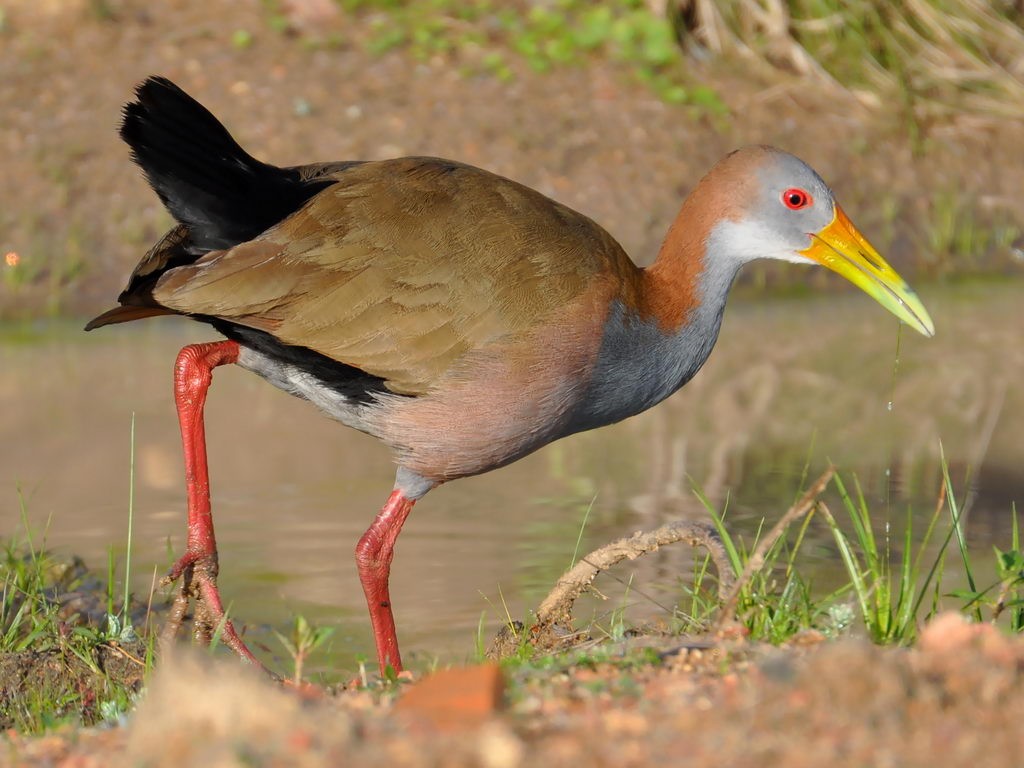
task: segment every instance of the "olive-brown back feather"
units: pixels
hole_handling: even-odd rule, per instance
[[[216,317],[271,333],[284,343],[303,346],[384,379],[392,391],[403,394],[425,394],[466,352],[504,342],[541,324],[556,311],[572,305],[595,280],[635,286],[641,274],[613,238],[589,219],[522,185],[473,167],[431,158],[406,158],[365,164],[337,176],[335,182],[293,215],[255,239],[164,273],[152,293],[159,305],[184,313]]]

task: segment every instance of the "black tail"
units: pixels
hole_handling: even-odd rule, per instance
[[[295,211],[329,182],[309,178],[296,168],[280,168],[260,162],[245,152],[210,112],[168,79],[153,76],[136,88],[137,100],[124,106],[120,135],[132,150],[133,159],[144,171],[148,181],[175,219],[188,227],[190,250],[197,253],[226,248],[253,238]]]

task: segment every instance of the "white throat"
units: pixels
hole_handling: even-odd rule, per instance
[[[740,264],[759,259],[768,258],[801,264],[814,264],[815,262],[793,250],[790,244],[766,236],[764,227],[750,221],[737,221],[723,220],[714,226],[709,236],[707,246],[708,252],[718,254],[737,260]],[[808,234],[807,246],[811,245],[811,238]]]

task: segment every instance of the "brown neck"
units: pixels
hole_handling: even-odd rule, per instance
[[[678,329],[701,301],[700,280],[705,268],[706,242],[713,223],[701,213],[707,209],[700,205],[699,197],[696,192],[688,197],[668,231],[654,263],[642,272],[642,310],[644,314],[656,318],[659,326],[666,331]]]
[[[699,305],[708,299],[704,288],[709,288],[717,300],[723,300],[737,268],[726,255],[709,252],[711,235],[716,225],[724,219],[739,219],[742,213],[737,202],[753,195],[750,187],[756,180],[749,161],[751,152],[764,154],[760,148],[752,148],[744,154],[734,152],[718,163],[698,184],[686,199],[666,236],[656,260],[643,274],[642,310],[656,318],[660,327],[667,330],[680,328]],[[714,288],[704,284],[709,281],[715,283]]]

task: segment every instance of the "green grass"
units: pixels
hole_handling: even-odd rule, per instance
[[[922,517],[907,509],[900,529],[886,522],[888,515],[870,508],[856,478],[844,480],[839,474],[821,479],[802,510],[797,503],[786,515],[784,525],[767,532],[763,520],[750,541],[734,533],[729,523],[728,506],[720,512],[698,493],[716,527],[726,554],[725,574],[715,574],[710,555],[696,559],[691,576],[683,586],[674,609],[665,609],[666,626],[679,635],[700,635],[737,624],[751,640],[780,644],[810,630],[831,637],[852,633],[864,635],[879,644],[912,644],[924,624],[942,610],[959,610],[976,621],[993,621],[1014,634],[1024,631],[1024,562],[1015,509],[1009,510],[1013,523],[1008,549],[995,549],[992,560],[976,563],[968,549],[962,519],[962,505],[957,499],[947,465],[942,464],[942,486],[930,515]],[[635,586],[630,579],[621,603],[603,616],[593,618],[580,636],[593,640],[621,640],[634,628],[627,615],[628,596]],[[833,570],[826,590],[814,583],[809,557],[820,563],[821,553],[805,553],[811,527],[822,526],[835,544],[835,561],[842,566],[838,578]],[[735,586],[735,602],[723,607],[718,581],[723,577]],[[521,643],[514,656],[530,658],[529,631],[520,633]],[[839,498],[838,514],[833,514],[825,498]],[[983,584],[981,573],[995,574]]]
[[[700,4],[669,0],[660,14],[642,0],[552,0],[545,2],[473,0],[337,0],[344,13],[370,18],[372,33],[365,46],[375,54],[402,47],[423,61],[439,55],[453,59],[469,74],[490,74],[505,80],[515,78],[515,60],[540,73],[565,65],[579,65],[595,54],[622,62],[634,76],[667,102],[690,104],[715,114],[724,110],[718,95],[687,74],[694,62],[715,55],[764,72],[778,69],[875,95],[909,127],[916,147],[925,149],[928,127],[939,118],[964,111],[1007,117],[1024,117],[1024,82],[1013,74],[1015,61],[1024,55],[1024,14],[1018,4],[967,0],[928,0],[908,6],[876,0],[737,0]],[[286,29],[281,12],[271,8],[272,27]]]
[[[984,209],[975,198],[958,187],[939,190],[931,195],[923,256],[927,270],[936,275],[958,273],[962,275],[982,271],[993,254],[1009,250],[1011,244],[1021,233],[1017,226],[1004,215],[981,217],[978,213]]]
[[[131,452],[128,495],[128,534],[123,579],[123,593],[117,593],[117,560],[110,551],[105,583],[99,587],[80,561],[57,558],[47,551],[45,530],[39,539],[33,533],[23,495],[18,493],[22,535],[3,542],[0,561],[0,724],[27,732],[39,732],[67,723],[88,725],[120,717],[131,707],[144,679],[152,668],[154,653],[152,632],[143,640],[136,633],[130,592],[132,527],[134,519],[134,460],[135,422],[133,414],[130,433]],[[142,622],[148,626],[148,607]],[[78,594],[79,600],[67,599]]]
[[[942,465],[943,482],[934,510],[922,528],[908,508],[901,531],[891,531],[887,522],[880,538],[874,529],[881,515],[873,514],[855,477],[852,494],[840,475],[832,479],[844,514],[836,517],[821,499],[809,513],[769,547],[764,563],[742,587],[736,616],[752,638],[779,643],[808,628],[833,635],[855,628],[879,644],[912,644],[920,627],[941,610],[958,609],[977,621],[1001,621],[1009,632],[1024,630],[1024,564],[1015,509],[1011,510],[1013,530],[1008,550],[995,549],[993,562],[980,567],[969,554],[962,522],[962,508],[957,499],[947,465]],[[819,514],[833,537],[847,583],[822,595],[797,568],[798,557],[814,514]],[[692,623],[708,625],[718,607],[705,586],[708,562],[699,563],[692,586],[685,589]],[[733,578],[739,578],[761,533],[749,549],[729,532],[724,517],[708,507],[729,554]],[[996,578],[983,587],[978,584],[980,570],[994,571]],[[966,588],[943,588],[948,583],[965,584]]]
[[[36,543],[27,530],[21,539],[6,540],[0,553],[0,706],[0,724],[34,734],[67,723],[89,725],[119,717],[131,707],[139,690],[139,680],[153,665],[153,642],[139,640],[126,613],[108,613],[100,624],[91,623],[62,605],[61,596],[77,591],[90,576],[78,562],[60,559],[46,552],[43,543]],[[115,581],[107,581],[106,600],[111,606],[115,600]],[[23,685],[18,684],[19,674],[27,674]],[[133,666],[140,666],[137,674],[130,673]],[[112,663],[117,658],[124,664]]]
[[[725,107],[715,91],[690,76],[670,17],[654,14],[642,0],[617,0],[595,3],[584,0],[558,0],[548,3],[509,3],[490,0],[338,0],[344,12],[369,19],[371,34],[364,44],[371,53],[381,54],[394,49],[408,50],[415,58],[426,61],[439,56],[452,60],[467,76],[492,76],[504,81],[513,80],[520,65],[537,72],[546,72],[559,67],[585,65],[596,56],[620,61],[635,82],[644,85],[665,102],[691,105],[702,113],[724,115]],[[271,27],[283,30],[280,13],[271,8]]]
[[[939,590],[947,548],[958,520],[954,517],[945,537],[927,570],[923,569],[924,559],[942,511],[942,504],[938,504],[926,527],[915,555],[912,516],[908,509],[902,541],[897,554],[888,535],[884,537],[880,546],[872,527],[872,519],[859,484],[855,484],[856,497],[851,496],[841,478],[836,478],[836,484],[853,531],[852,537],[845,532],[826,506],[822,506],[822,512],[832,533],[850,581],[849,590],[854,597],[865,632],[876,643],[906,643],[914,638],[921,614],[930,617],[938,611],[941,595]]]
[[[536,695],[536,681],[543,681],[544,685],[568,678],[568,672],[580,669],[612,668],[621,673],[613,678],[592,680],[589,684],[614,696],[623,694],[635,695],[629,672],[661,663],[661,657],[657,650],[649,647],[640,647],[624,649],[606,644],[559,653],[538,655],[530,653],[528,647],[524,645],[522,652],[502,659],[501,666],[507,677],[507,695],[512,705],[528,697]]]
[[[818,629],[832,635],[846,627],[836,627],[831,611],[835,595],[818,597],[813,593],[811,581],[798,570],[796,562],[813,516],[809,515],[771,543],[764,554],[764,565],[754,570],[746,581],[739,586],[735,612],[736,618],[752,639],[781,644],[803,630]],[[692,586],[683,586],[684,597],[681,604],[688,609],[675,617],[679,627],[698,632],[710,630],[722,606],[708,584],[710,562],[707,557],[696,562]],[[718,513],[702,495],[701,500],[710,514],[725,547],[732,572],[727,575],[732,580],[738,580],[750,564],[751,556],[762,542],[763,520],[749,545],[740,537],[732,535],[726,523],[726,512]]]
[[[274,634],[293,660],[293,671],[292,682],[297,686],[301,685],[303,678],[303,668],[308,657],[324,645],[335,632],[335,627],[321,627],[310,624],[302,615],[295,617],[289,636],[283,635],[275,630]]]

